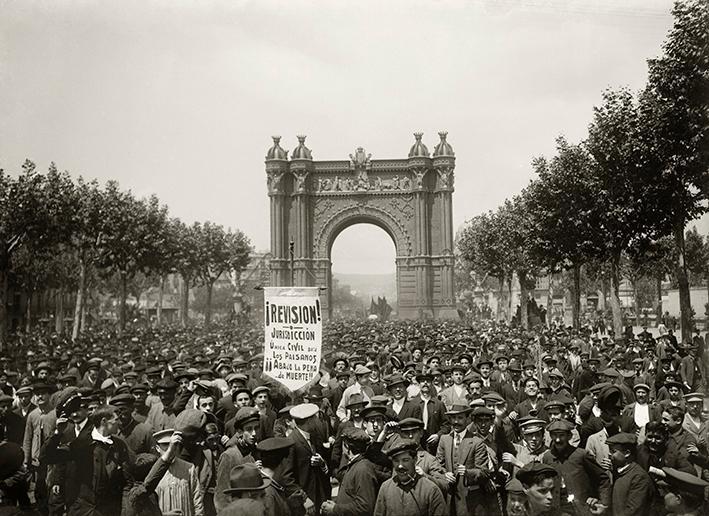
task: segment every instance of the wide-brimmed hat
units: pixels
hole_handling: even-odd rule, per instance
[[[450,410],[446,411],[445,415],[449,416],[453,415],[466,414],[472,411],[472,408],[468,406],[464,405],[453,405]]]
[[[231,469],[230,476],[230,487],[222,492],[225,494],[239,493],[247,491],[254,491],[266,489],[271,483],[271,479],[263,477],[258,467],[252,464],[238,465]]]

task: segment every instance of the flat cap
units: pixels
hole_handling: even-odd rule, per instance
[[[128,393],[122,393],[112,397],[109,404],[115,406],[129,406],[135,404],[135,398],[132,394]]]
[[[547,427],[547,431],[551,433],[552,432],[559,431],[568,432],[572,432],[575,427],[572,423],[564,419],[560,419],[552,422]]]
[[[149,391],[149,387],[146,384],[140,383],[131,387],[130,390],[132,393],[141,392],[145,392]]]
[[[354,373],[356,376],[369,374],[373,371],[367,367],[363,365],[357,365],[355,368]]]
[[[473,418],[478,417],[485,417],[487,416],[492,417],[496,414],[495,413],[492,409],[488,409],[487,407],[475,407],[472,412],[472,416]]]
[[[419,446],[415,441],[407,439],[397,439],[389,449],[385,452],[387,456],[392,457],[401,453],[405,452],[409,453],[414,452],[414,453],[418,450]]]
[[[694,402],[703,402],[705,396],[703,393],[697,392],[692,392],[694,393],[690,393],[683,396],[685,400],[687,403]]]
[[[543,474],[549,477],[554,477],[559,476],[557,472],[552,466],[536,462],[532,462],[525,465],[517,472],[516,477],[523,485],[531,485],[537,475]]]
[[[498,393],[493,391],[491,391],[482,395],[482,399],[487,403],[487,402],[491,402],[497,404],[504,403],[505,399]]]
[[[650,389],[649,385],[648,385],[644,383],[638,383],[633,386],[633,390],[643,389],[647,391],[648,392],[650,392],[651,389]]]
[[[399,429],[404,431],[409,430],[424,429],[424,422],[419,419],[410,417],[404,419],[399,422]]]
[[[392,386],[403,384],[407,384],[407,380],[401,375],[399,374],[395,374],[390,376],[390,377],[386,379],[388,389],[394,387]]]
[[[310,403],[303,403],[298,405],[297,405],[290,409],[290,414],[293,419],[301,419],[299,420],[307,419],[316,415],[320,410],[318,406],[314,404]]]
[[[637,444],[637,436],[632,433],[627,433],[621,432],[607,438],[606,444],[611,445],[634,446]]]
[[[167,378],[163,378],[163,379],[159,381],[156,385],[157,390],[158,389],[171,390],[176,390],[178,386],[176,382],[171,379]]]
[[[345,441],[360,444],[370,444],[371,439],[367,433],[363,429],[354,427],[347,427],[342,431],[342,436]]]

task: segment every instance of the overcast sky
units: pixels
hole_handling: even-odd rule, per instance
[[[260,251],[269,246],[268,202],[263,159],[273,135],[283,135],[282,145],[290,151],[296,146],[296,134],[305,134],[315,159],[344,159],[360,145],[376,159],[406,157],[415,131],[424,131],[424,141],[432,151],[439,130],[446,130],[457,157],[454,203],[454,227],[518,192],[531,179],[531,157],[552,152],[556,135],[565,134],[572,142],[583,138],[603,88],[623,86],[640,89],[646,80],[646,58],[655,57],[672,22],[669,0],[613,0],[321,1],[285,1],[41,2],[0,0],[0,167],[15,172],[27,156],[44,168],[53,159],[61,169],[103,181],[114,178],[139,196],[156,193],[175,215],[188,222],[210,220],[243,230]],[[333,269],[343,272],[392,272],[394,247],[379,228],[357,226],[344,232],[334,245]]]

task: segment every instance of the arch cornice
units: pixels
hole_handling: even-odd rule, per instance
[[[396,249],[397,256],[410,256],[412,252],[412,245],[411,238],[406,228],[400,221],[385,210],[377,207],[361,203],[356,203],[345,206],[336,211],[323,222],[315,231],[313,243],[313,256],[317,259],[329,259],[331,246],[337,235],[346,228],[357,223],[372,223],[382,228],[393,238]]]

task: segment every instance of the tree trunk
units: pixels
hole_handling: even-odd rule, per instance
[[[657,296],[656,305],[656,326],[658,326],[662,320],[663,310],[662,303],[662,285],[663,277],[659,275],[656,279],[656,292]]]
[[[508,307],[507,322],[510,323],[514,315],[513,310],[513,304],[512,287],[513,275],[511,272],[508,277]]]
[[[82,304],[80,316],[80,323],[79,330],[82,335],[87,329],[88,327],[88,320],[89,300],[93,298],[89,294],[88,288],[84,290],[84,301]]]
[[[63,335],[64,329],[64,287],[59,287],[55,293],[55,333],[60,336]]]
[[[189,279],[183,276],[182,287],[182,298],[181,300],[182,304],[181,315],[180,313],[182,327],[187,327],[189,320],[188,308],[189,310]]]
[[[681,223],[676,223],[673,231],[675,243],[678,255],[678,260],[676,264],[676,277],[678,282],[679,292],[681,335],[681,343],[691,342],[692,327],[690,290],[685,259],[685,246],[684,221]]]
[[[30,290],[27,294],[27,298],[26,301],[24,321],[25,333],[30,333],[32,326],[31,322],[32,314],[32,302],[33,294]]]
[[[78,337],[81,326],[81,318],[83,306],[85,302],[86,274],[86,265],[84,260],[80,259],[79,283],[77,289],[73,321],[72,336],[72,341],[75,341]]]
[[[580,317],[581,307],[580,292],[581,272],[581,268],[580,264],[574,264],[573,269],[573,282],[572,305],[572,324],[574,329],[579,329],[580,325]]]
[[[213,282],[210,282],[206,285],[207,289],[207,295],[205,311],[205,326],[209,326],[211,323],[211,308],[213,288]]]
[[[498,300],[496,310],[496,321],[500,322],[502,311],[503,300],[504,288],[504,276],[502,276],[498,279],[499,283],[499,287]]]
[[[517,272],[520,285],[520,324],[522,329],[526,330],[529,328],[528,313],[528,291],[527,287],[528,283],[527,276],[524,272]]]
[[[162,324],[162,317],[163,301],[165,282],[166,280],[165,275],[162,275],[160,281],[158,296],[158,301],[156,315],[156,325],[159,329]]]
[[[7,270],[2,262],[0,264],[0,351],[4,351],[7,346],[7,335],[8,321],[7,304],[9,286]]]
[[[622,338],[623,332],[623,320],[621,306],[619,297],[620,269],[619,265],[620,261],[620,255],[618,254],[611,259],[610,268],[610,301],[613,319],[614,338],[618,339]]]
[[[127,288],[127,275],[124,271],[120,271],[120,290],[119,295],[118,318],[118,335],[122,336],[125,329],[126,321],[126,310]]]
[[[547,303],[546,320],[545,322],[548,327],[551,327],[552,323],[553,299],[553,274],[550,273],[548,276],[548,292]]]
[[[633,280],[633,300],[635,307],[635,325],[641,325],[641,313],[642,311],[640,306],[639,293],[638,289],[637,284],[638,279],[636,277],[634,282]]]

